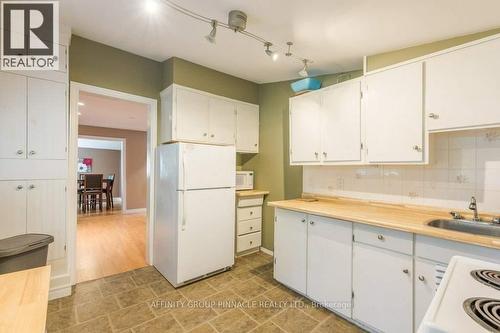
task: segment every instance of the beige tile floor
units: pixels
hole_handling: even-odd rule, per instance
[[[191,332],[202,333],[233,332],[237,333],[252,332],[292,333],[323,332],[363,332],[360,329],[330,312],[316,307],[299,295],[277,283],[272,277],[272,257],[261,253],[238,258],[235,266],[232,270],[178,289],[174,288],[151,266],[76,285],[71,296],[49,302],[47,325],[47,332]]]

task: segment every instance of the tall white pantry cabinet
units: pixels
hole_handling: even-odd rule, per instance
[[[70,277],[67,250],[67,216],[68,144],[68,80],[66,47],[61,46],[63,58],[59,71],[18,71],[14,72],[0,71],[0,208],[3,214],[0,224],[0,239],[26,233],[45,233],[54,236],[54,243],[49,245],[48,262],[51,266],[51,298],[70,294]]]

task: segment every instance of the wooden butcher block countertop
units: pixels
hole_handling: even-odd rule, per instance
[[[50,266],[44,266],[42,267],[10,273],[0,275],[0,333],[12,333],[10,332],[22,333],[26,332],[33,333],[44,333],[46,320],[50,279]]]
[[[487,247],[496,249],[500,249],[500,238],[489,236],[477,235],[443,229],[427,226],[427,222],[436,219],[450,219],[449,210],[444,210],[437,208],[422,207],[380,203],[367,201],[344,198],[316,197],[317,201],[306,201],[306,199],[299,199],[269,202],[269,206],[333,218],[377,226],[397,230],[455,241]],[[466,217],[470,216],[464,213]]]
[[[246,197],[261,196],[269,194],[269,191],[259,190],[239,190],[241,191],[236,191],[236,196],[239,197]]]

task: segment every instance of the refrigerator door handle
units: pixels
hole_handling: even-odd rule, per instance
[[[183,151],[182,156],[182,162],[183,178],[182,205],[182,214],[181,231],[185,231],[186,225],[186,216],[185,203],[186,195],[185,197],[186,185],[186,177],[185,158],[185,154]]]

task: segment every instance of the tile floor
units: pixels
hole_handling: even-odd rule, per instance
[[[294,333],[319,332],[362,332],[362,330],[326,310],[314,307],[302,297],[277,283],[272,277],[272,257],[261,253],[238,258],[235,266],[232,270],[178,289],[174,288],[151,266],[75,285],[73,295],[49,302],[47,321],[47,332],[191,332],[195,333],[250,332]]]

